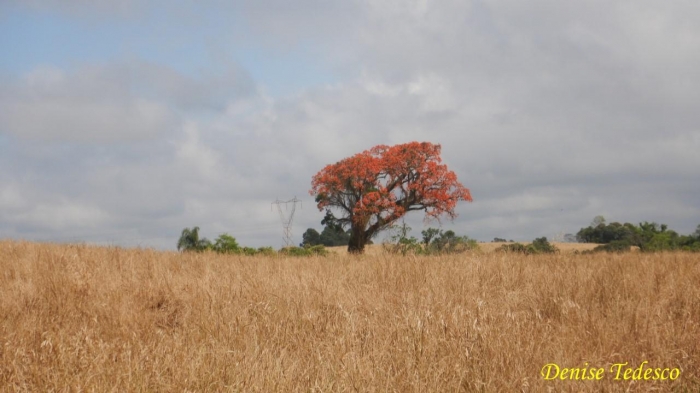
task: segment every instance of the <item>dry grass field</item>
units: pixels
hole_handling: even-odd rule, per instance
[[[0,391],[61,392],[216,392],[220,391],[283,392],[452,392],[535,392],[558,391],[593,392],[700,391],[700,257],[685,253],[519,256],[496,253],[479,253],[440,257],[393,256],[380,253],[358,257],[336,254],[325,258],[253,257],[194,254],[73,245],[55,245],[0,241]],[[624,380],[624,367],[618,381],[610,368],[622,362],[635,369],[645,361],[643,367],[678,369],[680,374],[674,381]],[[569,368],[605,368],[602,380],[544,380],[540,372],[548,362]]]

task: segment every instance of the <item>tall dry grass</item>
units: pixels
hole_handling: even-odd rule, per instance
[[[367,256],[356,258],[340,255],[323,258],[248,257],[176,253],[69,245],[54,245],[0,241],[0,391],[210,391],[396,391],[529,391],[700,391],[700,262],[697,255],[677,253],[656,254],[523,256],[482,254],[436,257]],[[635,366],[647,359],[653,367],[679,367],[682,375],[675,381],[614,381],[608,372],[602,381],[544,381],[539,373],[543,365],[554,362],[567,367],[610,367],[612,363],[627,362]]]

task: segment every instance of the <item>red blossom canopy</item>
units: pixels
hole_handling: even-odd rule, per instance
[[[457,181],[456,175],[441,163],[439,144],[411,142],[393,146],[380,145],[327,166],[313,177],[310,195],[315,195],[319,210],[337,208],[343,212],[343,217],[336,219],[339,224],[348,225],[352,228],[350,251],[361,252],[366,242],[379,231],[387,227],[410,211],[425,210],[426,219],[437,218],[444,214],[451,218],[457,217],[454,209],[458,201],[472,201],[470,191]],[[355,234],[359,237],[359,251],[352,249]]]

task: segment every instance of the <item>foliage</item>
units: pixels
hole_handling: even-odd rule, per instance
[[[412,236],[410,238],[408,235],[412,228],[403,222],[402,225],[393,225],[390,230],[395,233],[390,238],[390,242],[382,244],[385,250],[391,253],[406,255],[407,254],[418,254],[422,252],[423,248],[416,238]]]
[[[241,250],[242,254],[248,256],[273,256],[277,254],[275,250],[271,247],[260,247],[256,249],[257,248],[249,247],[243,247]]]
[[[423,242],[419,243],[418,239],[412,236],[407,236],[412,229],[403,222],[402,225],[391,227],[396,233],[390,238],[390,242],[384,244],[384,248],[388,251],[393,253],[408,254],[423,254],[427,255],[438,254],[450,254],[479,249],[476,241],[465,236],[458,236],[451,230],[444,231],[434,228],[429,228],[421,232],[423,237]]]
[[[615,252],[628,251],[633,246],[639,247],[640,251],[651,252],[680,250],[693,251],[700,251],[700,225],[694,234],[683,236],[672,230],[669,230],[667,225],[653,222],[643,222],[636,225],[629,223],[621,224],[617,222],[607,224],[603,221],[596,226],[590,226],[579,231],[576,236],[579,241],[587,243],[599,243],[603,245],[597,247],[592,251],[602,251]],[[601,221],[595,219],[593,223]]]
[[[331,247],[347,245],[350,237],[350,234],[340,228],[326,226],[320,235],[314,228],[308,228],[302,237],[302,242],[299,247],[322,245],[322,246]]]
[[[537,238],[529,245],[536,250],[536,253],[555,253],[559,250],[549,242],[546,237],[540,237],[542,238]]]
[[[576,235],[568,233],[564,235],[563,241],[567,243],[574,243],[578,242]]]
[[[324,218],[320,223],[325,226],[321,233],[320,238],[321,244],[328,246],[338,246],[347,245],[350,238],[350,234],[344,230],[342,225],[338,222],[330,211],[326,211]]]
[[[528,245],[524,245],[520,243],[516,243],[503,245],[497,249],[497,251],[504,252],[515,253],[519,253],[528,255],[539,254],[546,254],[557,253],[559,250],[548,241],[546,237],[542,237],[540,238],[536,238],[532,243]]]
[[[443,231],[439,230],[436,237],[432,241],[425,245],[425,253],[430,254],[448,254],[461,252],[478,249],[478,245],[476,240],[470,239],[466,236],[458,236],[451,230]]]
[[[338,224],[330,212],[326,212],[326,215],[321,223],[324,227],[323,231],[319,234],[315,229],[309,227],[303,235],[301,247],[320,245],[328,247],[343,246],[343,245],[347,246],[350,238],[350,234],[349,231],[344,231],[342,225]]]
[[[424,142],[412,142],[393,146],[380,145],[327,166],[313,177],[310,194],[315,195],[318,209],[326,210],[332,221],[344,228],[350,227],[350,237],[347,248],[350,253],[362,253],[367,242],[381,231],[386,229],[408,212],[423,210],[427,219],[436,218],[446,215],[450,218],[456,217],[455,208],[458,201],[471,201],[472,197],[468,189],[458,182],[455,173],[449,170],[446,165],[441,164],[440,145]],[[340,210],[340,217],[334,216],[330,209]]]
[[[246,247],[248,246],[244,247],[241,250],[243,254],[249,256],[253,256],[257,254],[258,252],[258,250],[252,247]]]
[[[280,254],[291,256],[327,256],[328,252],[323,245],[314,245],[316,246],[298,247],[285,247],[280,250]]]
[[[630,244],[638,245],[640,231],[633,225],[628,223],[622,224],[614,222],[606,225],[602,223],[594,227],[590,226],[586,228],[582,228],[576,235],[577,241],[585,243],[597,243],[602,244],[609,243],[613,241],[627,240]]]
[[[440,235],[441,231],[439,229],[435,228],[426,228],[428,229],[422,231],[421,234],[422,234],[423,244],[427,246],[431,243],[433,239]]]
[[[220,235],[213,244],[205,238],[199,238],[199,232],[200,228],[195,226],[191,229],[187,228],[183,229],[182,234],[177,244],[178,250],[184,251],[197,251],[195,252],[212,251],[224,254],[241,254],[251,256],[257,255],[270,256],[275,255],[276,251],[271,247],[261,247],[257,248],[247,247],[241,247],[233,236],[226,233]]]
[[[241,249],[236,240],[236,239],[228,234],[224,233],[219,236],[215,241],[212,249],[216,252],[219,253],[237,254],[241,252]]]
[[[514,243],[510,244],[507,244],[503,245],[496,250],[496,251],[513,253],[520,253],[527,254],[528,252],[527,247],[524,245],[520,243]]]
[[[599,225],[604,225],[606,221],[606,220],[603,215],[598,215],[600,216],[597,216],[592,220],[591,225],[592,227],[596,227]]]
[[[184,228],[178,241],[177,246],[178,251],[189,252],[189,251],[200,252],[210,249],[212,247],[211,243],[208,239],[199,237],[199,232],[200,228],[196,226],[191,229],[187,228]]]
[[[268,256],[272,256],[276,254],[276,252],[272,247],[266,246],[262,246],[264,247],[259,247],[257,250],[256,255]]]
[[[700,252],[700,241],[697,241],[681,246],[681,250],[684,251]]]
[[[312,228],[308,228],[302,236],[302,242],[299,247],[309,246],[313,246],[321,244],[321,237],[318,231]]]
[[[597,252],[601,251],[610,252],[625,252],[630,251],[631,246],[628,241],[622,240],[616,240],[606,244],[604,244],[596,247],[590,251]]]

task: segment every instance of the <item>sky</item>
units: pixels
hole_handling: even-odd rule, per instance
[[[688,0],[665,2],[642,0],[599,1],[499,0],[344,0],[158,1],[114,0],[1,0],[0,13],[0,238],[58,242],[80,242],[173,250],[183,228],[198,226],[210,240],[226,232],[248,247],[283,246],[283,229],[274,201],[299,198],[292,229],[297,244],[306,228],[321,230],[322,215],[309,192],[312,176],[325,166],[377,145],[424,141],[441,144],[443,161],[471,191],[474,201],[459,203],[456,220],[426,223],[418,212],[405,217],[415,237],[427,226],[440,227],[486,242],[496,237],[525,241],[546,235],[552,241],[587,226],[600,214],[610,222],[659,222],[683,234],[693,233],[700,220],[700,2]]]

